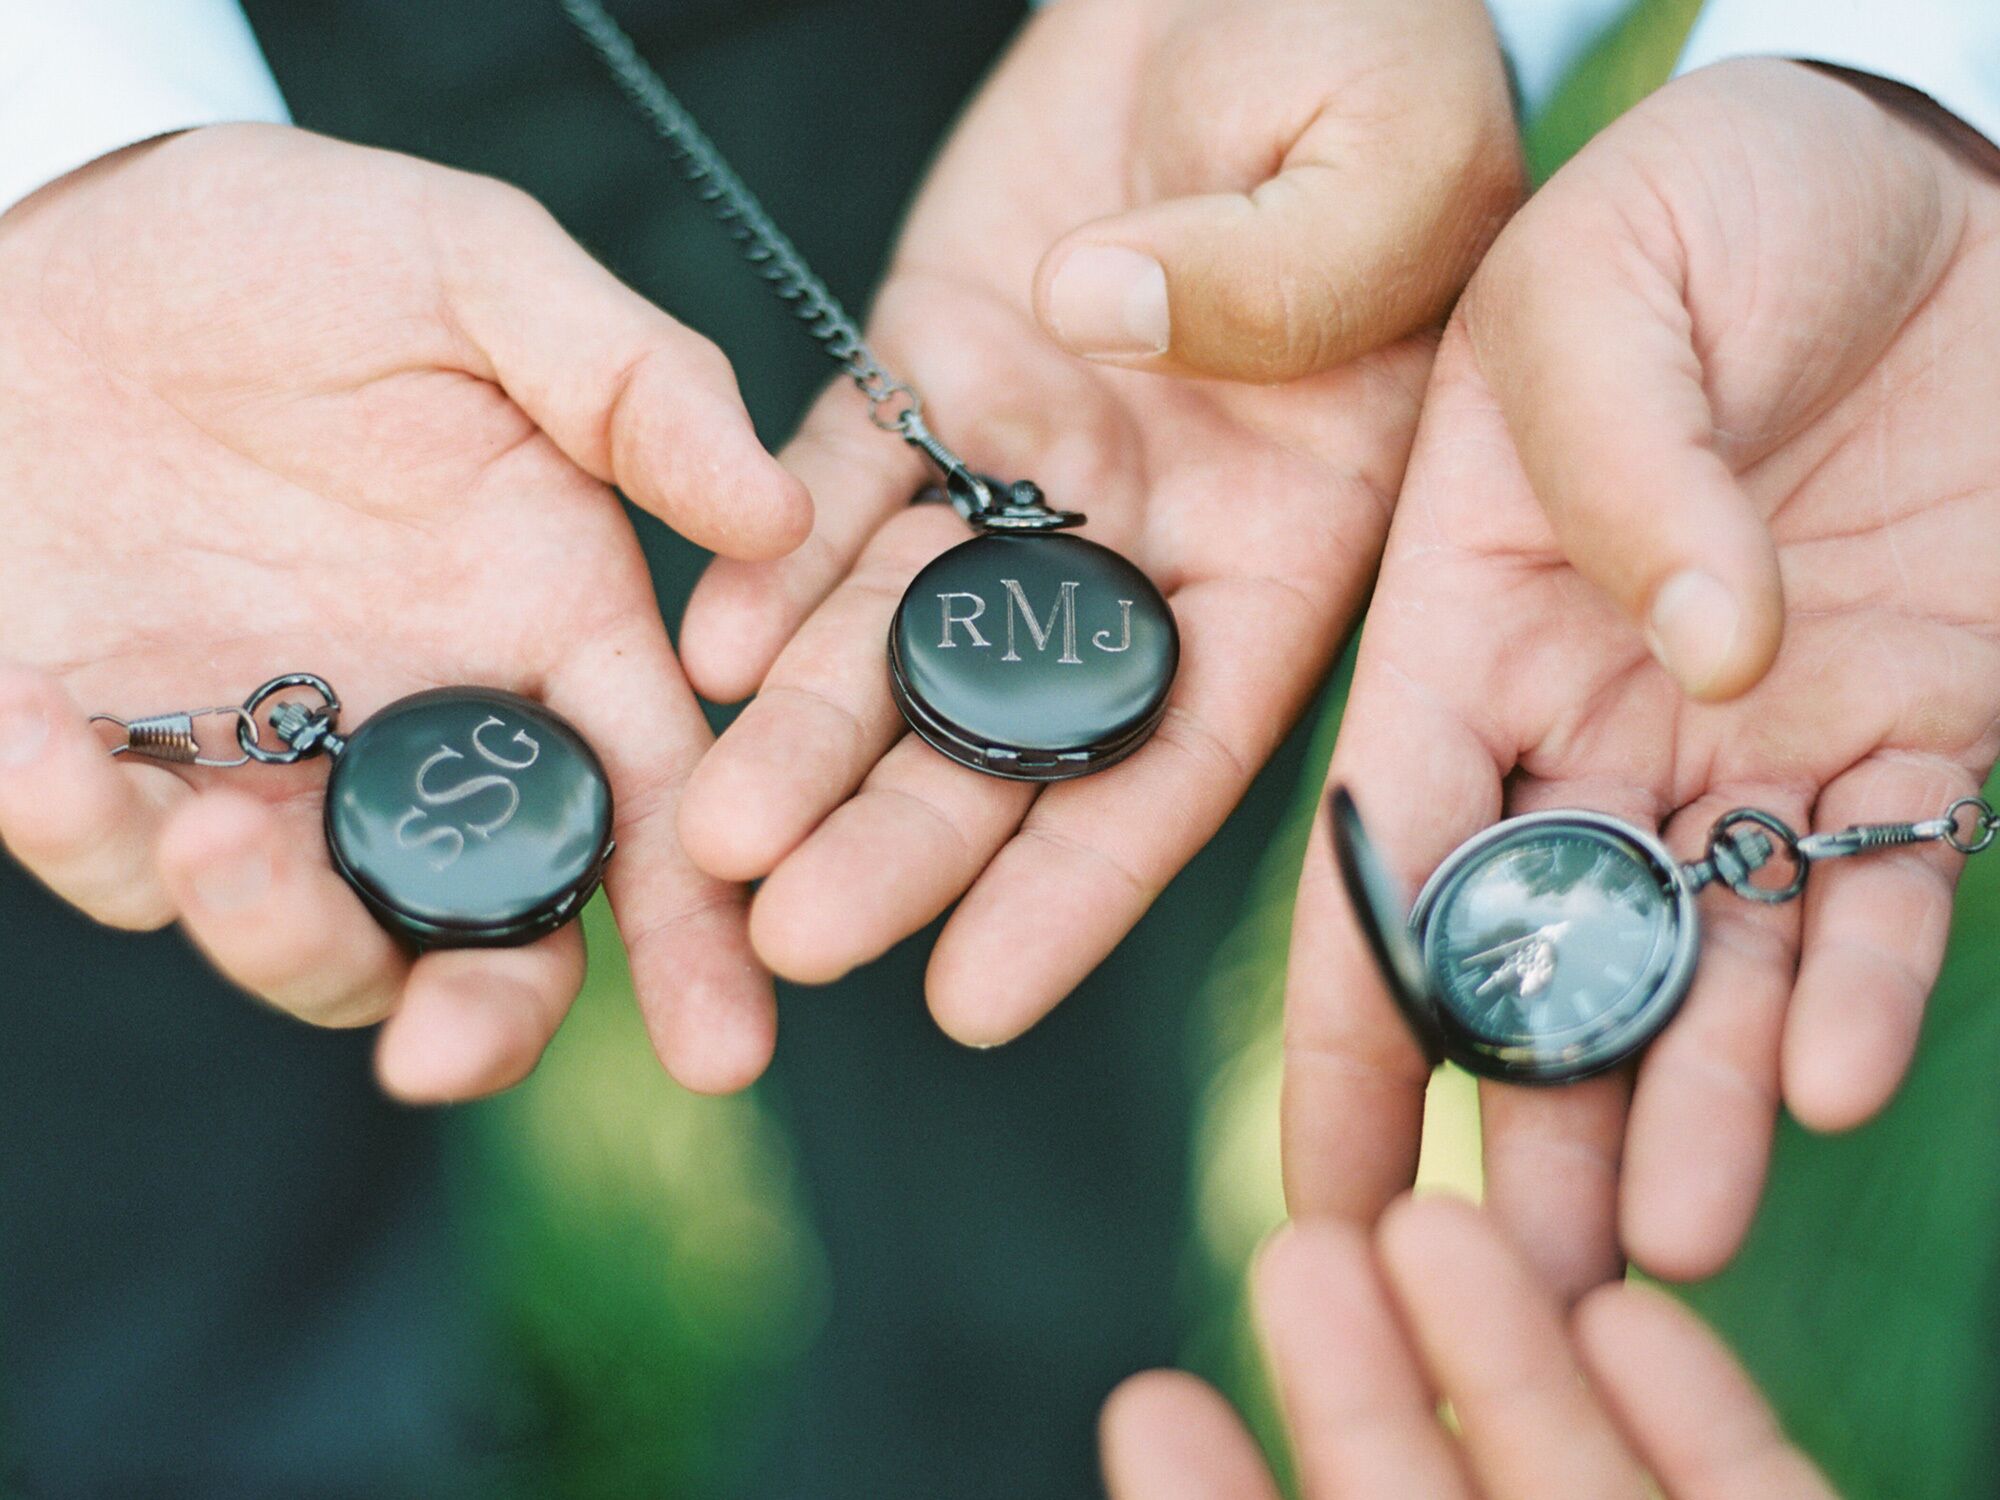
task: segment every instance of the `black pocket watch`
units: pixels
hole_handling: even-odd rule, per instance
[[[1007,487],[1004,506],[991,502],[999,485],[983,478],[952,499],[980,533],[937,557],[913,579],[896,612],[889,635],[889,667],[894,698],[910,726],[931,745],[963,766],[1009,779],[1044,782],[1079,776],[1115,764],[1143,744],[1160,721],[1177,668],[1180,642],[1171,609],[1146,574],[1112,550],[1064,532],[1084,518],[1046,507],[1038,487],[1024,481]]]
[[[1942,817],[1921,823],[1878,824],[1801,837],[1768,811],[1732,810],[1713,825],[1702,861],[1678,863],[1656,836],[1614,817],[1586,811],[1545,811],[1506,819],[1459,845],[1431,875],[1408,914],[1346,788],[1336,787],[1329,802],[1336,858],[1352,905],[1394,1001],[1433,1064],[1446,1059],[1484,1077],[1533,1085],[1573,1082],[1610,1070],[1644,1050],[1674,1017],[1694,980],[1702,940],[1696,894],[1716,882],[1747,899],[1772,904],[1800,896],[1813,861],[1938,840],[1968,855],[1988,846],[2000,828],[1993,808],[1979,798],[1960,799]],[[1791,875],[1779,885],[1754,878],[1782,853]]]
[[[659,135],[683,175],[725,228],[754,270],[863,393],[872,420],[925,455],[943,480],[917,497],[948,500],[979,533],[924,568],[904,596],[890,631],[888,668],[895,701],[917,735],[960,765],[1006,779],[1049,783],[1114,765],[1141,746],[1160,721],[1177,667],[1179,644],[1171,609],[1145,574],[1106,547],[1061,533],[1082,523],[1082,515],[1051,509],[1033,483],[1002,484],[975,473],[926,423],[921,396],[880,362],[851,318],[599,0],[556,0],[631,103]]]
[[[423,691],[388,704],[345,737],[336,730],[341,706],[330,685],[312,674],[291,674],[262,685],[240,708],[202,710],[117,723],[126,739],[112,750],[175,763],[221,767],[293,763],[323,753],[334,762],[326,790],[324,828],[331,862],[383,927],[418,949],[514,946],[530,942],[572,921],[598,887],[612,850],[612,792],[600,760],[573,727],[546,707],[502,689],[462,686]],[[235,717],[239,754],[225,758],[205,757],[196,739],[194,719],[212,714]],[[265,743],[260,718],[266,709],[276,748]]]

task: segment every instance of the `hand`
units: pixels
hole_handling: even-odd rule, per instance
[[[461,1097],[511,1084],[532,1066],[581,981],[582,943],[574,928],[526,948],[405,958],[330,869],[319,829],[320,773],[267,769],[188,775],[108,757],[82,710],[138,714],[233,700],[279,672],[311,669],[342,689],[351,723],[405,692],[450,682],[504,686],[544,699],[589,737],[609,768],[618,808],[610,887],[653,1038],[669,1069],[693,1088],[733,1088],[760,1072],[772,1044],[772,998],[745,940],[739,894],[686,864],[673,828],[682,781],[709,738],[671,652],[634,533],[608,483],[700,543],[743,558],[779,555],[809,528],[808,497],[759,447],[722,357],[591,262],[530,199],[499,184],[287,129],[227,126],[132,149],[41,191],[0,221],[0,656],[0,833],[15,856],[61,895],[106,923],[144,929],[179,919],[225,973],[284,1009],[326,1025],[390,1018],[378,1052],[383,1082],[408,1098]]]
[[[1676,81],[1597,138],[1502,233],[1446,336],[1373,607],[1335,764],[1409,889],[1463,839],[1504,815],[1549,807],[1593,807],[1654,828],[1691,858],[1719,813],[1752,803],[1802,829],[1935,816],[1983,783],[2000,742],[2000,363],[2000,179],[1930,125],[1826,73],[1790,63],[1745,61]],[[1630,1076],[1546,1091],[1488,1085],[1482,1094],[1489,1202],[1553,1285],[1569,1296],[1618,1272],[1621,1246],[1656,1275],[1710,1275],[1730,1258],[1756,1209],[1779,1099],[1815,1129],[1850,1128],[1882,1107],[1905,1071],[1946,939],[1960,855],[1929,845],[1820,866],[1800,903],[1756,907],[1719,888],[1703,896],[1704,956],[1687,1005]],[[1300,891],[1288,1001],[1287,1172],[1294,1211],[1372,1218],[1412,1177],[1426,1068],[1378,983],[1341,897],[1321,828]]]
[[[1364,1495],[1371,1500],[1643,1500],[1835,1500],[1824,1478],[1785,1438],[1753,1384],[1714,1335],[1668,1295],[1633,1284],[1602,1287],[1579,1306],[1569,1324],[1528,1266],[1476,1208],[1450,1199],[1417,1199],[1392,1207],[1374,1238],[1340,1223],[1298,1224],[1282,1232],[1261,1257],[1256,1282],[1260,1324],[1284,1403],[1305,1500]],[[1274,1500],[1279,1493],[1250,1436],[1220,1395],[1189,1375],[1159,1370],[1133,1378],[1112,1395],[1101,1425],[1110,1500]],[[1439,1402],[1450,1402],[1457,1430],[1439,1421]]]
[[[686,614],[681,647],[697,688],[723,700],[762,690],[694,776],[680,825],[692,858],[722,879],[765,878],[750,919],[757,953],[782,976],[824,982],[875,956],[965,896],[931,960],[928,995],[943,1029],[967,1043],[995,1044],[1029,1027],[1095,967],[1224,818],[1319,684],[1367,584],[1405,458],[1432,341],[1425,335],[1519,193],[1519,161],[1499,58],[1483,8],[1469,0],[1358,3],[1066,0],[1036,17],[955,135],[918,202],[878,301],[872,336],[886,361],[924,390],[932,423],[985,472],[1040,481],[1053,504],[1087,511],[1091,535],[1134,558],[1169,594],[1183,635],[1182,672],[1157,735],[1117,770],[1042,790],[961,769],[906,732],[890,696],[883,641],[900,592],[924,562],[968,533],[946,508],[908,506],[924,475],[899,444],[871,429],[856,394],[836,385],[783,456],[817,498],[817,531],[795,557],[775,565],[716,564]],[[1282,388],[1160,379],[1142,369],[1295,380]]]

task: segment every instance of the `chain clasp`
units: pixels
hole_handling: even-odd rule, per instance
[[[242,704],[167,713],[126,720],[104,712],[90,715],[91,722],[113,724],[124,734],[123,740],[109,749],[112,756],[136,755],[162,763],[222,769],[236,769],[254,761],[266,764],[290,764],[320,752],[338,755],[346,743],[334,730],[342,706],[329,683],[314,674],[297,673],[275,678],[261,686]],[[239,755],[221,758],[204,754],[197,732],[197,720],[213,717],[234,718]],[[263,744],[258,713],[278,694],[294,688],[307,688],[322,700],[316,707],[286,700],[272,706],[268,719],[283,748],[273,749]]]
[[[89,722],[113,724],[125,737],[108,752],[114,757],[130,754],[166,763],[231,770],[248,763],[252,756],[246,752],[232,758],[212,757],[204,754],[197,735],[196,720],[213,717],[235,717],[239,742],[246,730],[254,737],[255,721],[245,708],[225,706],[147,716],[128,721],[106,713],[91,714]]]

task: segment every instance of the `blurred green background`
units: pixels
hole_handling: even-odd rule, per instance
[[[1216,1379],[1275,1436],[1242,1298],[1249,1256],[1281,1216],[1277,1150],[1279,999],[1291,890],[1342,698],[1338,682],[1216,846],[1174,889],[1127,955],[1032,1038],[991,1058],[963,1055],[930,1031],[915,998],[925,936],[853,987],[785,996],[780,1065],[772,1079],[736,1099],[696,1099],[667,1082],[647,1046],[606,913],[590,912],[593,965],[585,995],[534,1078],[503,1098],[452,1112],[446,1132],[456,1251],[483,1339],[477,1388],[493,1442],[484,1495],[594,1497],[764,1495],[773,1454],[800,1445],[799,1422],[819,1424],[808,1452],[847,1455],[853,1474],[794,1474],[785,1493],[920,1498],[870,1474],[956,1474],[952,1454],[979,1452],[983,1480],[935,1483],[920,1497],[1089,1494],[1089,1409],[1131,1368],[1171,1358]],[[1882,1121],[1835,1141],[1784,1128],[1769,1192],[1750,1246],[1729,1273],[1687,1295],[1734,1340],[1799,1437],[1852,1500],[1966,1500],[1995,1493],[2000,1464],[2000,1004],[2000,854],[1969,869],[1952,953],[1912,1079]],[[542,196],[620,272],[725,344],[766,434],[779,438],[824,371],[669,183],[654,149],[539,6],[480,0],[318,5],[252,0],[248,7],[302,123],[511,177]],[[870,283],[908,183],[1017,16],[1004,5],[951,9],[916,0],[813,4],[693,2],[653,8],[640,37],[840,292],[858,299]],[[1687,0],[1653,0],[1600,41],[1528,135],[1542,175],[1665,75],[1694,8]],[[1477,1192],[1478,1127],[1469,1080],[1442,1074],[1426,1132],[1424,1180]],[[670,599],[700,561],[653,531],[646,537]],[[930,1467],[900,1466],[878,1450],[921,1442]],[[1012,1485],[997,1478],[1015,1449],[1036,1457]]]

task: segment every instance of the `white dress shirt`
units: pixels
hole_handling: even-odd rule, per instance
[[[118,148],[173,131],[229,121],[285,121],[285,106],[235,0],[0,0],[0,212],[49,181]],[[1717,0],[1711,0],[1691,36],[1680,70],[1738,56],[1773,55],[1824,61],[1886,77],[1917,88],[2000,143],[2000,0]],[[1531,111],[1545,102],[1569,67],[1628,7],[1632,0],[1488,0]]]
[[[2000,144],[2000,0],[1712,0],[1708,0],[1689,38],[1677,72],[1737,57],[1773,56],[1831,63],[1898,81],[1924,93]],[[1574,62],[1631,8],[1631,0],[1487,0],[1530,113],[1545,104]]]
[[[173,131],[229,121],[286,121],[287,110],[235,0],[0,0],[0,212],[41,186],[111,151]]]
[[[1710,0],[1695,26],[1679,64],[1680,73],[1732,57],[1775,56],[1828,63],[1887,78],[1918,89],[1992,140],[2000,144],[2000,0],[1763,0]]]

